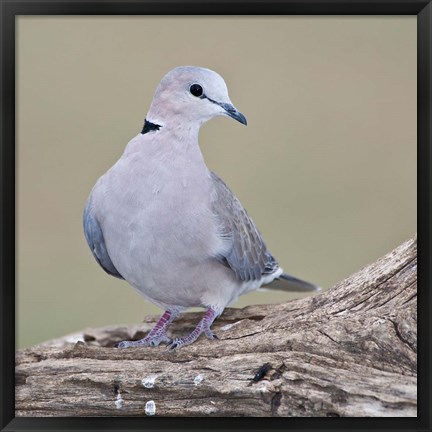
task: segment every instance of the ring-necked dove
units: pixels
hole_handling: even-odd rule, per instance
[[[202,332],[210,339],[216,338],[211,329],[212,322],[239,296],[263,286],[290,291],[317,291],[317,286],[285,274],[268,249],[260,233],[239,201],[224,182],[206,166],[198,142],[198,134],[202,124],[217,116],[228,116],[246,125],[246,118],[231,103],[224,79],[212,70],[196,67],[177,67],[168,73],[158,85],[141,133],[131,140],[120,158],[96,183],[88,199],[84,212],[84,229],[87,242],[95,258],[105,271],[111,275],[124,279],[148,300],[163,309],[165,313],[146,337],[138,341],[122,341],[118,347],[155,346],[167,341],[172,349],[193,343]],[[203,318],[188,336],[171,341],[166,333],[167,327],[186,308],[199,306],[206,309]]]

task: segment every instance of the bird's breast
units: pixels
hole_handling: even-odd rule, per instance
[[[217,232],[216,223],[211,208],[211,181],[208,175],[208,169],[168,160],[163,163],[152,164],[137,160],[131,160],[127,163],[119,161],[107,174],[107,178],[100,193],[102,200],[100,219],[110,257],[118,270],[131,284],[160,285],[157,276],[164,272],[165,277],[179,268],[179,264],[192,267],[217,254],[221,247]],[[173,274],[171,279],[179,276]]]

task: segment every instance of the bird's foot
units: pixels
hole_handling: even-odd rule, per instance
[[[167,347],[171,350],[176,350],[182,347],[183,346],[192,344],[198,337],[199,335],[196,338],[192,331],[192,333],[191,334],[183,338],[176,338],[173,340],[171,342]],[[219,340],[219,339],[216,334],[215,334],[211,332],[209,333],[205,333],[206,337],[211,340],[215,339]]]
[[[167,343],[171,343],[172,339],[167,336],[166,330],[169,325],[175,318],[178,315],[179,311],[175,309],[166,311],[156,324],[154,328],[150,331],[148,335],[141,339],[137,341],[123,341],[116,344],[117,349],[118,348],[141,347],[145,347],[149,346],[154,347],[158,345],[163,342]]]
[[[171,350],[176,350],[184,346],[189,345],[196,341],[203,332],[207,338],[212,340],[215,339],[220,339],[211,331],[210,327],[218,314],[213,309],[209,308],[206,312],[204,316],[195,329],[188,335],[182,338],[177,338],[172,341],[167,347]]]
[[[163,342],[169,343],[173,340],[164,333],[159,335],[148,335],[142,339],[135,341],[124,341],[120,342],[115,346],[118,348],[141,347],[150,347],[148,346],[154,347],[158,345]]]

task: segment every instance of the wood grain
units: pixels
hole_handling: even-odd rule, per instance
[[[210,341],[202,337],[194,344],[173,352],[163,347],[116,350],[113,345],[120,340],[142,337],[154,324],[156,317],[150,317],[141,325],[92,329],[16,352],[16,416],[341,416],[417,416],[417,243],[414,237],[371,265],[367,266],[322,294],[281,304],[252,306],[241,309],[227,309],[212,327],[220,340]],[[175,321],[173,336],[184,334],[198,322],[199,314],[189,313]]]

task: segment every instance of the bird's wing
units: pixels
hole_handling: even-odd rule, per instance
[[[235,273],[237,279],[243,281],[260,280],[265,276],[276,272],[280,268],[277,262],[268,250],[262,237],[255,225],[240,202],[228,187],[215,173],[211,172],[211,176],[214,186],[214,194],[212,198],[212,209],[219,223],[219,234],[227,243],[227,249],[216,258],[222,263],[229,266]]]
[[[90,213],[90,200],[88,200],[85,209],[84,208],[83,223],[84,231],[87,242],[95,258],[102,268],[109,274],[118,278],[123,279],[123,278],[117,270],[112,262],[107,250],[102,231],[98,222]]]

